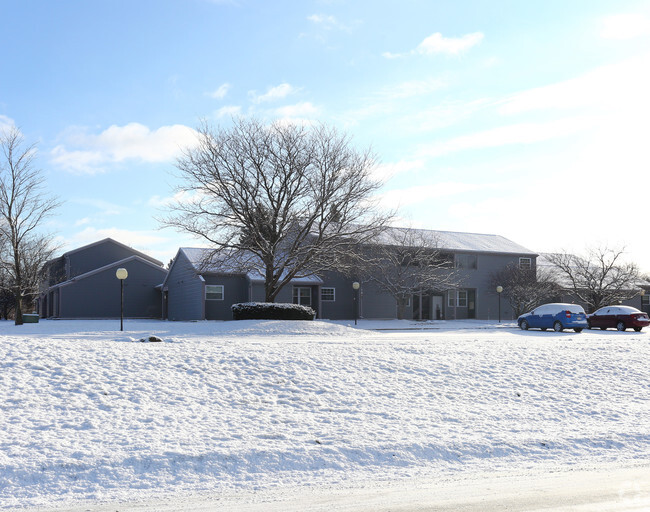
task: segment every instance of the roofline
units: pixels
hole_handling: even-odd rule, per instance
[[[138,260],[156,269],[165,272],[167,275],[167,270],[160,266],[138,255],[133,255],[131,256],[92,270],[83,274],[81,274],[61,283],[58,283],[47,288],[48,291],[57,288],[59,288],[73,284],[76,282],[100,273],[112,268],[120,266],[127,262],[134,260]]]
[[[114,239],[110,237],[82,246],[63,253],[59,258],[54,258],[52,261],[64,256],[68,256],[75,253],[95,246],[107,242],[112,242],[124,248],[134,252],[142,258],[150,261],[157,264],[162,267],[164,266],[164,263],[144,253],[133,248]]]

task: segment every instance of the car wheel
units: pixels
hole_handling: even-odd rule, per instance
[[[626,327],[624,323],[625,322],[619,321],[616,326],[617,330],[620,331],[625,331]]]
[[[556,321],[553,326],[554,331],[559,332],[563,331],[563,326],[560,321]]]
[[[639,332],[642,330],[642,327],[634,327],[634,331]]]
[[[523,330],[528,330],[529,326],[526,320],[522,320],[520,324],[520,328]]]
[[[576,333],[580,333],[583,329],[584,328],[574,328],[574,330]]]

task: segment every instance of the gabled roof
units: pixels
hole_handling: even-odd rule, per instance
[[[205,260],[211,256],[211,250],[206,248],[197,248],[183,247],[179,249],[179,253],[183,253],[190,263],[197,274],[205,274],[210,273],[232,275],[243,275],[253,282],[264,282],[265,278],[261,273],[255,270],[247,271],[241,271],[241,263],[250,255],[241,253],[233,253],[218,260],[213,260],[207,268],[204,264]],[[323,284],[322,279],[314,275],[311,276],[295,278],[290,281],[297,284]]]
[[[104,266],[74,277],[66,281],[54,285],[48,288],[52,289],[70,285],[76,282],[103,272],[109,269],[119,267],[130,261],[138,260],[145,264],[162,272],[167,276],[167,270],[160,266],[138,255],[134,255],[108,264]]]
[[[164,263],[148,255],[122,243],[115,240],[109,237],[71,250],[64,253],[62,256],[67,256],[87,249],[96,246],[106,243],[111,243],[119,246],[130,251],[136,255],[140,256],[143,259],[145,259],[157,265],[162,267]]]
[[[420,229],[400,228],[389,228],[379,237],[378,242],[381,243],[391,244],[391,240],[399,239],[400,233],[411,231],[416,235],[420,235],[424,239],[433,240],[437,249],[464,252],[479,252],[490,253],[519,254],[533,256],[538,256],[536,253],[500,235],[446,231]]]

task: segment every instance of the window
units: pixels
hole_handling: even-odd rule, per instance
[[[205,300],[224,300],[224,285],[205,285]]]
[[[331,287],[325,287],[321,288],[321,299],[322,301],[331,302],[335,301],[335,288]]]
[[[456,254],[456,268],[473,269],[477,269],[477,255],[473,254]]]
[[[468,294],[467,290],[459,290],[455,291],[453,290],[448,292],[448,307],[467,307],[468,299]]]
[[[293,287],[293,303],[302,305],[307,306],[311,306],[311,287]]]
[[[520,257],[519,260],[519,268],[523,270],[531,270],[532,268],[532,258],[526,257]]]
[[[641,298],[641,302],[642,306],[646,306],[650,305],[650,295],[647,294],[647,291],[646,294],[642,295]]]

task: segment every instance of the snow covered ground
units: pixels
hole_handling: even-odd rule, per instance
[[[124,333],[119,331],[119,321],[48,321],[20,326],[0,321],[0,509],[55,507],[185,497],[234,495],[248,496],[285,489],[348,486],[380,486],[385,482],[428,481],[464,474],[590,468],[602,465],[636,465],[650,462],[650,333],[586,331],[579,334],[517,330],[514,324],[475,321],[415,322],[303,322],[256,321],[186,323],[126,320]],[[138,340],[152,333],[163,338],[163,343],[143,343]]]

